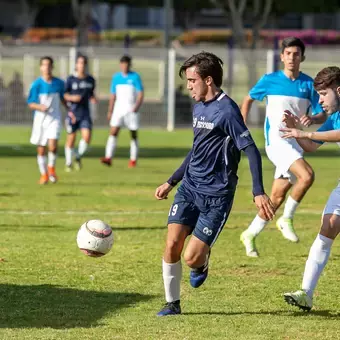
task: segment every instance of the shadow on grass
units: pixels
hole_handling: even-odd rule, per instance
[[[0,328],[53,328],[57,329],[82,327],[86,328],[93,327],[100,325],[100,319],[109,313],[116,313],[125,308],[132,307],[140,302],[152,299],[153,295],[145,295],[132,293],[88,291],[66,288],[50,285],[22,285],[0,284]]]
[[[245,315],[260,315],[279,316],[283,316],[306,317],[313,317],[318,316],[316,317],[335,318],[340,318],[340,313],[329,310],[313,310],[309,312],[298,311],[292,312],[285,310],[278,310],[276,311],[253,311],[255,312],[249,311],[231,312],[217,311],[197,312],[193,312],[183,313],[183,315],[218,315],[222,316]]]

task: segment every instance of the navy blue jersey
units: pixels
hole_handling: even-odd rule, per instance
[[[194,139],[190,161],[186,169],[183,181],[183,185],[188,187],[197,192],[214,196],[222,196],[235,191],[238,179],[237,173],[241,150],[254,143],[251,135],[244,123],[240,110],[236,103],[223,92],[210,101],[197,103],[193,111],[193,121]]]
[[[89,103],[89,99],[94,96],[95,82],[94,78],[88,74],[85,78],[79,78],[72,75],[67,78],[65,92],[74,95],[81,95],[82,99],[79,103],[68,102],[69,111],[73,112],[77,119],[78,120],[89,117],[90,115]]]

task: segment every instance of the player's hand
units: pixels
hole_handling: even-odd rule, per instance
[[[40,108],[39,111],[43,112],[47,112],[49,108],[49,107],[43,104],[40,104]]]
[[[273,204],[269,197],[265,194],[261,195],[258,195],[254,197],[254,201],[259,211],[262,211],[267,221],[268,220],[272,220],[275,214],[275,209]]]
[[[299,118],[288,110],[285,110],[282,118],[282,122],[284,122],[288,128],[295,128],[299,126],[300,125]]]
[[[307,115],[304,115],[304,116],[300,118],[300,122],[304,127],[308,127],[312,125],[313,123],[313,122],[312,118]]]
[[[159,200],[167,199],[168,197],[168,195],[173,188],[173,186],[172,186],[166,182],[157,188],[155,192],[155,198]]]
[[[79,103],[81,101],[82,97],[81,95],[72,95],[72,100],[71,101],[75,103]]]
[[[97,104],[98,102],[97,98],[96,97],[92,97],[91,96],[90,101],[92,104]]]
[[[71,119],[72,124],[75,124],[76,122],[76,117],[73,112],[69,111],[68,114],[68,115]]]
[[[112,117],[112,112],[109,111],[107,114],[107,118],[109,122],[110,122],[110,121]]]
[[[307,135],[308,133],[298,129],[292,128],[284,128],[280,129],[280,131],[281,133],[282,131],[281,138],[287,139],[292,138],[298,139],[307,138]]]

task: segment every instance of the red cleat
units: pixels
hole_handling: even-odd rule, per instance
[[[58,178],[56,174],[55,167],[50,167],[49,165],[48,170],[48,177],[50,182],[55,183],[58,181]]]
[[[41,175],[39,182],[39,184],[44,185],[48,183],[49,178],[48,174],[43,174],[45,175]]]
[[[100,160],[102,164],[109,166],[113,165],[112,164],[111,159],[103,157],[100,159]]]
[[[135,168],[137,164],[137,161],[135,160],[130,160],[128,166],[130,168]]]

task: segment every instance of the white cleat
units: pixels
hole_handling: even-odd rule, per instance
[[[313,301],[311,297],[303,290],[297,290],[299,291],[284,294],[284,298],[287,303],[291,305],[296,306],[301,309],[305,311],[309,311],[312,309],[313,305]]]
[[[255,245],[255,236],[252,235],[248,233],[245,231],[241,234],[240,239],[241,243],[242,242],[246,249],[246,255],[250,257],[258,257],[259,255]]]
[[[280,217],[277,221],[276,225],[278,229],[279,230],[280,230],[284,238],[292,242],[299,242],[299,239],[296,233],[295,232],[293,224],[293,220],[289,218]]]

